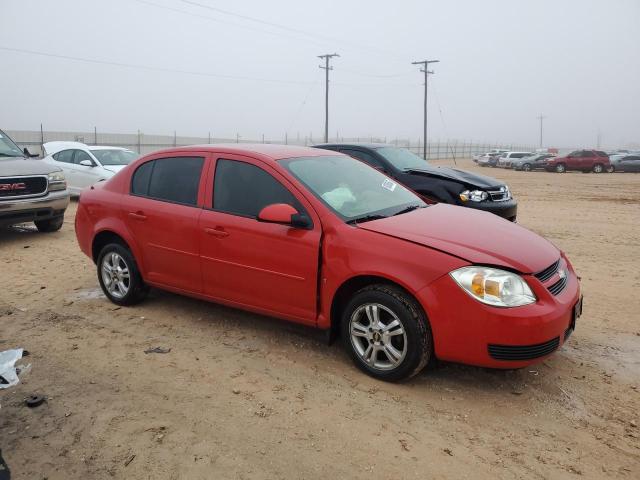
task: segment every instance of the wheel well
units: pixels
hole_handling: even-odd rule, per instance
[[[124,239],[115,233],[110,231],[102,231],[95,236],[92,245],[92,257],[95,264],[102,248],[108,244],[113,243],[118,243],[128,248],[129,248],[128,244],[126,243]]]
[[[367,286],[375,284],[381,284],[392,285],[403,290],[410,296],[415,297],[402,286],[386,278],[372,275],[364,275],[351,278],[343,283],[338,289],[335,294],[332,301],[330,316],[331,323],[330,334],[330,342],[339,337],[340,327],[340,318],[343,310],[346,306],[352,296],[361,289]]]

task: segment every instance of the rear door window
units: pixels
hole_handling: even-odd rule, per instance
[[[143,196],[158,200],[193,206],[197,205],[197,199],[200,179],[205,158],[199,157],[174,157],[158,159],[145,163],[136,170],[132,178],[131,193],[135,195]]]
[[[54,154],[53,157],[56,161],[66,163],[73,163],[73,160],[74,150],[64,150]]]
[[[265,207],[272,204],[283,203],[291,205],[299,211],[303,211],[302,207],[290,191],[271,175],[264,170],[254,165],[240,161],[219,159],[216,164],[213,197],[213,209],[220,212],[256,218],[261,210]]]

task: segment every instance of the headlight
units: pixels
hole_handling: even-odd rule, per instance
[[[488,193],[484,191],[478,190],[468,191],[470,190],[466,190],[459,194],[461,200],[464,202],[468,201],[479,202],[486,200],[488,197]]]
[[[450,273],[451,277],[470,295],[477,300],[488,305],[503,307],[515,307],[534,303],[536,298],[525,280],[519,275],[506,271],[488,267],[473,266],[461,268]]]
[[[67,188],[66,180],[63,172],[53,172],[48,175],[49,191],[53,191],[64,190]]]

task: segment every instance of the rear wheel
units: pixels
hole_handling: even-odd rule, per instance
[[[614,165],[610,165],[605,169],[607,173],[613,173],[615,172],[615,168]]]
[[[388,381],[399,381],[415,375],[425,367],[432,355],[432,336],[426,316],[417,302],[409,295],[398,287],[380,284],[363,288],[355,294],[344,310],[341,325],[343,342],[353,361],[361,370],[378,379]]]
[[[602,173],[604,169],[603,166],[603,165],[598,163],[594,165],[592,170],[593,170],[594,173]]]
[[[563,173],[566,171],[566,167],[564,164],[560,163],[556,165],[555,170],[558,173]]]
[[[105,246],[101,251],[98,257],[97,266],[98,279],[101,287],[106,296],[114,303],[120,305],[132,305],[139,302],[146,296],[148,289],[143,281],[136,263],[129,249],[120,244],[113,243]]]
[[[63,225],[64,221],[64,216],[62,215],[60,216],[51,218],[46,220],[34,221],[34,222],[39,232],[52,232],[59,231]]]
[[[531,165],[529,163],[525,163],[522,167],[523,172],[524,171],[528,171],[527,172],[531,171]]]

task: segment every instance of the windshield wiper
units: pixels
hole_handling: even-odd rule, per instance
[[[387,216],[378,214],[370,214],[372,215],[367,215],[355,218],[347,221],[346,223],[351,224],[363,223],[364,222],[387,218]]]
[[[415,205],[410,205],[403,209],[393,214],[394,216],[399,215],[410,212],[419,208],[425,208],[426,206],[427,205],[413,204]]]

